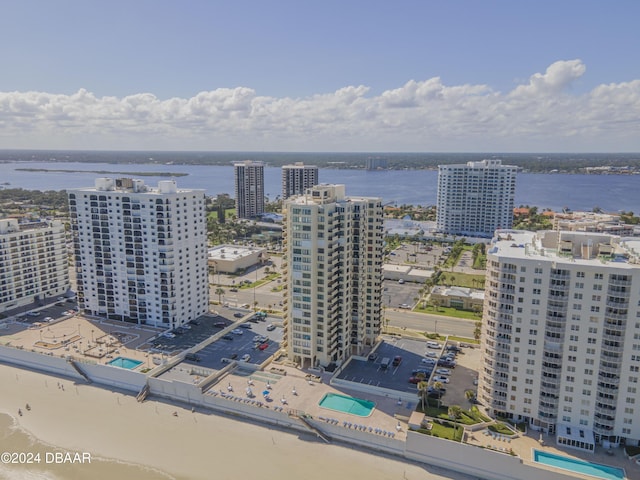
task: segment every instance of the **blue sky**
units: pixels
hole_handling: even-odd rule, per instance
[[[637,0],[603,1],[387,1],[365,0],[308,2],[304,1],[66,1],[4,0],[0,22],[0,148],[54,148],[325,151],[640,151],[640,34],[637,26],[640,4]]]

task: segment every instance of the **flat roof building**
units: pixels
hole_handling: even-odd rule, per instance
[[[295,164],[285,165],[282,168],[282,199],[285,200],[291,196],[304,194],[310,188],[318,184],[318,167],[311,165],[305,165],[301,162],[296,162]]]
[[[265,248],[257,247],[250,247],[234,245],[219,245],[208,250],[208,264],[214,268],[216,273],[235,273],[241,270],[244,270],[261,263],[267,260],[267,252]]]
[[[0,224],[0,312],[2,312],[65,294],[70,288],[68,254],[66,245],[64,224],[60,221],[43,221],[20,223],[15,219],[1,219]]]
[[[346,197],[344,185],[316,185],[303,195],[291,198],[285,204],[284,238],[285,250],[283,261],[286,288],[284,304],[285,347],[291,360],[305,367],[339,365],[354,354],[363,354],[366,347],[374,344],[380,332],[381,324],[383,228],[382,202],[380,198],[358,197]]]
[[[247,161],[234,163],[236,208],[238,218],[253,218],[260,215],[265,211],[264,196],[264,164],[260,161],[245,160]]]
[[[208,312],[207,246],[204,190],[178,189],[175,181],[160,181],[157,188],[148,187],[142,180],[130,179],[97,178],[94,187],[75,189],[68,191],[78,289],[77,295],[80,308],[87,314],[136,323],[175,328]]]
[[[620,237],[598,233],[549,231],[531,232],[510,230],[497,232],[487,252],[487,267],[481,344],[482,354],[478,394],[479,400],[492,412],[556,436],[558,444],[591,451],[598,445],[637,445],[640,440],[640,407],[637,403],[637,390],[640,377],[640,239]],[[577,439],[566,432],[581,432]]]
[[[513,223],[513,213],[517,167],[502,165],[501,160],[484,160],[477,162],[469,162],[465,164],[439,165],[436,227],[439,232],[451,235],[477,236],[491,238],[495,230],[511,228]]]

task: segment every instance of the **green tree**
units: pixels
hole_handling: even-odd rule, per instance
[[[417,385],[418,391],[418,395],[421,401],[422,406],[422,410],[424,413],[425,409],[425,398],[427,397],[428,391],[428,382],[424,381],[420,381]]]
[[[480,340],[482,329],[482,324],[480,321],[475,323],[474,332],[474,339],[478,341]]]
[[[221,296],[225,294],[225,290],[219,287],[215,290],[214,294],[215,293],[219,297],[219,301],[220,305],[222,303],[221,298]]]

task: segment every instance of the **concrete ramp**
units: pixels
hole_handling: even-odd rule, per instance
[[[86,383],[93,383],[89,376],[84,371],[73,359],[68,359],[68,363],[88,382]]]
[[[295,417],[299,418],[302,421],[308,429],[314,433],[326,443],[331,443],[330,439],[327,435],[322,432],[310,422],[307,415],[303,414]]]
[[[144,402],[150,391],[150,388],[148,382],[141,390],[136,397],[136,399],[139,403]]]

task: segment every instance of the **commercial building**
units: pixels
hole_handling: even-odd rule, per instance
[[[304,194],[306,190],[318,184],[318,166],[304,165],[301,161],[294,164],[282,166],[282,199],[285,200],[291,196]]]
[[[61,221],[19,223],[16,219],[1,219],[0,224],[0,313],[19,307],[28,305],[65,294],[70,289],[68,255],[66,246],[64,225]]]
[[[437,285],[432,288],[430,295],[430,303],[439,306],[471,311],[481,312],[484,300],[484,291],[465,287]]]
[[[516,175],[517,167],[502,165],[501,160],[484,160],[477,162],[469,162],[465,164],[439,165],[436,226],[439,232],[452,235],[479,236],[490,238],[496,229],[507,229],[512,227]]]
[[[362,354],[369,345],[373,345],[381,327],[381,301],[383,226],[382,203],[381,198],[345,197],[345,185],[318,185],[308,190],[305,195],[294,197],[285,203],[284,254],[285,286],[284,301],[285,345],[290,359],[305,367],[338,365],[354,354]]]
[[[235,273],[266,261],[267,259],[267,252],[265,248],[257,247],[250,247],[235,245],[219,245],[208,250],[208,260],[209,266],[213,267],[215,273]]]
[[[263,213],[265,209],[264,200],[264,162],[247,160],[247,161],[236,163],[234,164],[235,178],[235,186],[236,208],[238,218],[252,218],[258,216]]]
[[[85,313],[117,320],[173,328],[203,315],[208,309],[207,250],[204,190],[178,189],[175,181],[160,181],[157,188],[146,186],[142,180],[98,178],[94,187],[69,190],[70,219],[73,235],[79,306]]]
[[[559,444],[590,451],[596,446],[637,445],[640,440],[640,407],[638,393],[640,374],[640,240],[596,233],[547,231],[543,232],[499,231],[488,250],[485,299],[481,343],[483,357],[479,380],[478,399],[494,413],[527,424],[531,428],[555,435]]]

